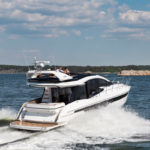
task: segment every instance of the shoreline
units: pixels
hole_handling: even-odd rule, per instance
[[[81,73],[97,74],[117,74],[119,76],[150,76],[150,70],[136,70],[130,69],[132,70],[122,70],[117,72],[116,70],[116,72],[112,72],[108,71],[109,72],[103,71],[105,72],[98,71],[94,71],[90,70],[86,71],[82,70],[84,71],[81,70],[81,72],[78,72],[77,69],[75,73],[79,73],[83,74]],[[26,74],[27,71],[23,71],[15,69],[6,69],[4,70],[0,70],[0,74]]]

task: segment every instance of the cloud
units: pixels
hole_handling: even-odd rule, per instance
[[[4,32],[6,30],[5,26],[0,26],[0,32]]]
[[[6,0],[0,0],[0,32],[6,32],[9,39],[16,39],[22,37],[36,37],[53,38],[57,38],[63,36],[69,37],[71,34],[75,34],[77,36],[82,36],[86,33],[89,33],[93,37],[95,36],[91,34],[96,28],[102,38],[128,38],[134,38],[139,32],[142,36],[138,36],[142,38],[146,32],[146,30],[150,30],[150,11],[133,10],[126,4],[121,5],[115,0],[73,0],[75,1],[67,0],[28,0],[24,1],[20,0],[12,0],[14,1]],[[85,40],[89,40],[91,37],[85,36]],[[147,33],[145,36],[148,37]]]
[[[91,36],[87,36],[86,35],[85,40],[92,40],[94,38]]]
[[[11,34],[11,36],[10,34],[8,38],[14,40],[18,39],[19,37],[19,35]]]
[[[21,51],[24,53],[36,53],[41,52],[39,50],[35,49],[28,49]]]
[[[72,31],[75,35],[80,36],[81,35],[81,31],[79,30],[74,30]]]
[[[28,22],[34,22],[39,21],[37,22],[42,21],[47,18],[45,17],[47,16],[44,16],[38,13],[31,13],[33,14],[29,13],[23,12],[19,10],[14,10],[10,15],[9,17],[15,19],[22,20],[23,19]]]
[[[107,32],[113,33],[117,33],[115,32],[122,33],[133,33],[131,32],[135,33],[133,32],[138,32],[142,30],[138,28],[136,28],[122,27],[119,27],[112,29]]]
[[[101,36],[102,38],[109,39],[114,39],[112,40],[121,39],[125,39],[129,40],[133,39],[144,40],[150,40],[150,27],[150,11],[133,10],[129,8],[129,6],[125,4],[118,6],[118,18],[115,18],[116,22],[109,28],[105,29]]]
[[[150,31],[145,31],[141,32],[129,34],[129,36],[131,39],[135,38],[133,39],[144,40],[150,40]]]
[[[125,12],[119,14],[120,18],[123,22],[125,22],[129,24],[141,24],[145,23],[149,25],[150,25],[150,12],[149,11],[145,11],[133,10],[129,10]]]
[[[56,29],[52,29],[51,32],[47,33],[46,35],[46,32],[43,36],[43,37],[48,38],[57,38],[62,35],[68,36],[68,33],[64,30],[59,29],[55,28]]]
[[[20,36],[28,36],[45,37],[49,38],[63,35],[67,36],[73,32],[79,36],[82,32],[76,31],[76,27],[99,26],[104,26],[114,21],[113,16],[110,11],[106,10],[110,7],[116,5],[115,0],[77,0],[73,1],[67,0],[28,0],[24,1],[20,0],[15,0],[11,1],[7,0],[0,0],[0,25],[2,24],[6,26],[5,31],[10,34],[17,34]],[[56,29],[57,29],[62,32],[59,35]]]
[[[150,40],[149,35],[150,37],[150,28],[149,30],[150,24],[150,11],[133,10],[129,9],[129,7],[125,5],[119,7],[120,12],[118,13],[118,17],[119,16],[117,25],[112,28],[113,29],[106,30],[104,34],[103,33],[103,38],[107,38],[109,37],[114,38],[112,37],[118,38],[133,39],[146,40]]]
[[[148,30],[144,28],[139,28],[135,27],[131,26],[133,27],[121,27],[115,28],[111,30],[106,30],[101,36],[102,38],[114,40],[120,39],[131,40],[150,40],[150,30]]]

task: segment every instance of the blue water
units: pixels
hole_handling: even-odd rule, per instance
[[[131,86],[131,90],[129,94],[128,99],[124,107],[119,110],[111,108],[104,108],[98,112],[100,117],[99,120],[94,120],[95,114],[93,114],[97,112],[93,112],[80,120],[77,120],[83,125],[82,121],[88,117],[93,119],[92,121],[94,126],[87,122],[86,127],[81,125],[79,130],[78,124],[64,129],[59,129],[50,133],[45,133],[48,138],[43,139],[43,136],[35,137],[31,139],[7,146],[4,147],[4,149],[8,149],[17,148],[19,144],[21,149],[25,149],[26,145],[28,145],[28,149],[76,149],[86,149],[119,150],[149,150],[150,148],[150,76],[124,77],[119,77],[114,74],[103,74],[107,78],[111,80],[123,82],[128,84]],[[0,74],[0,118],[2,121],[5,117],[11,119],[11,112],[16,113],[24,102],[28,101],[41,96],[43,91],[43,88],[32,88],[27,86],[25,76],[24,74]],[[39,138],[44,141],[41,145],[37,142]],[[110,128],[110,120],[112,122],[111,131]],[[103,129],[97,128],[98,125],[104,128]],[[61,143],[55,146],[55,142]],[[7,113],[10,113],[9,118],[7,115]],[[100,132],[98,137],[97,132]],[[3,117],[1,116],[3,111]],[[87,130],[89,131],[87,134]]]
[[[25,102],[41,96],[43,91],[43,89],[41,88],[34,88],[30,87],[30,89],[26,84],[26,79],[24,74],[1,74],[0,77],[0,108],[4,108],[9,107],[14,109],[17,110],[21,107],[22,103],[24,103]]]

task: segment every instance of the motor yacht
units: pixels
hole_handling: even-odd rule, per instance
[[[38,87],[44,89],[43,94],[38,98],[24,103],[20,109],[17,116],[16,120],[10,123],[11,128],[27,130],[36,131],[47,131],[58,127],[63,126],[68,123],[75,117],[80,117],[80,113],[88,111],[92,109],[102,109],[98,106],[105,106],[111,103],[115,103],[117,105],[122,106],[126,101],[130,90],[130,86],[117,82],[114,83],[107,79],[99,75],[91,74],[76,74],[72,75],[66,74],[61,70],[55,69],[56,70],[48,69],[39,69],[37,66],[38,62],[42,67],[49,62],[41,61],[35,61],[35,69],[27,71],[27,84],[31,87]]]

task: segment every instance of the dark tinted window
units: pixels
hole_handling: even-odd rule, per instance
[[[78,86],[70,88],[72,89],[72,91],[71,102],[75,100],[78,100],[87,98],[86,90],[85,86]]]
[[[78,86],[70,88],[52,88],[52,101],[55,102],[65,102],[63,103],[67,104],[76,100],[84,99],[87,98],[86,90],[85,85],[83,86]]]
[[[103,86],[107,86],[111,85],[111,82],[107,81],[103,79],[97,79],[100,87]]]
[[[88,95],[90,97],[98,93],[99,89],[99,83],[98,79],[91,79],[93,80],[89,80],[87,83],[87,87]]]
[[[89,80],[87,83],[87,85],[88,97],[92,97],[92,96],[97,94],[101,91],[103,91],[99,89],[101,88],[99,87],[108,86],[112,83],[110,82],[109,82],[103,79],[91,79],[93,80]]]
[[[71,88],[52,88],[52,101],[55,102],[65,102],[63,103],[68,104],[70,100],[72,93],[72,92]]]
[[[48,74],[44,73],[46,74],[38,74],[36,78],[31,78],[27,80],[30,82],[38,82],[43,83],[47,82],[52,83],[58,83],[59,81],[59,79],[53,74]]]

